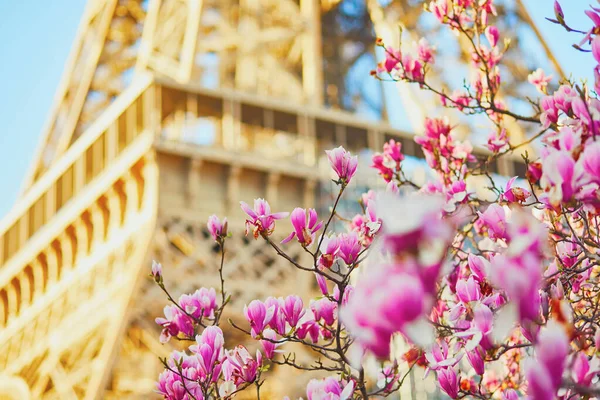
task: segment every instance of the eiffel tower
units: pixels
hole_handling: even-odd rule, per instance
[[[228,216],[233,233],[226,261],[226,290],[233,295],[232,316],[250,299],[292,293],[308,294],[313,289],[312,277],[300,276],[259,241],[248,240],[240,233],[244,218],[237,202],[265,196],[277,212],[294,206],[315,207],[330,196],[324,150],[340,144],[367,159],[365,149],[378,150],[390,137],[402,142],[404,152],[418,160],[422,155],[411,139],[422,119],[407,129],[395,127],[390,118],[401,103],[406,115],[420,117],[433,109],[411,87],[380,83],[367,77],[379,57],[374,46],[376,36],[393,38],[398,22],[416,37],[430,31],[422,16],[422,2],[405,0],[89,0],[40,145],[18,201],[0,226],[0,399],[149,399],[161,366],[156,357],[168,354],[173,347],[160,345],[154,320],[166,301],[147,277],[151,258],[162,261],[169,288],[176,296],[202,286],[217,286],[217,253],[204,228],[208,215]],[[503,1],[500,7],[510,32],[528,32],[542,48],[542,58],[560,76],[560,70],[520,1]],[[507,61],[515,82],[520,82],[538,61],[519,40]],[[524,173],[517,158],[493,166],[500,175]],[[293,380],[303,380],[289,378],[276,383],[271,393],[293,392]],[[373,184],[368,178],[358,178],[357,190]],[[507,97],[526,89],[511,84]],[[398,101],[390,102],[386,90],[392,88]],[[228,336],[228,346],[239,339]]]

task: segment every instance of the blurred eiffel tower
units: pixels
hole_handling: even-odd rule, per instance
[[[215,249],[203,227],[209,213],[227,216],[235,233],[226,262],[227,289],[236,299],[230,307],[237,314],[248,299],[291,293],[309,294],[313,277],[299,276],[258,241],[247,240],[240,234],[243,218],[237,202],[265,196],[276,210],[289,210],[297,204],[308,208],[329,197],[328,176],[323,150],[340,144],[367,159],[366,149],[379,149],[389,137],[402,141],[406,153],[417,158],[422,156],[410,137],[418,131],[423,115],[435,109],[410,87],[400,85],[397,93],[394,84],[381,84],[367,76],[378,58],[374,45],[376,35],[392,39],[399,22],[415,37],[426,34],[442,41],[442,33],[433,31],[419,0],[89,0],[38,151],[18,202],[0,225],[0,399],[118,399],[150,397],[161,364],[156,360],[176,346],[160,346],[154,320],[166,300],[146,278],[152,258],[162,261],[172,292],[177,295],[201,286],[218,286]],[[522,82],[532,67],[550,61],[550,69],[562,74],[521,3],[507,0],[499,6],[505,31],[530,40],[514,40],[508,63],[512,82]],[[296,376],[277,382],[270,388],[272,397],[304,386],[306,379]],[[494,166],[500,175],[523,173],[519,163],[510,161]],[[391,121],[398,112],[417,122],[401,129]],[[508,84],[507,99],[529,89]],[[424,390],[415,378],[408,390],[418,397]],[[460,47],[447,57],[469,60]],[[371,185],[369,177],[357,178],[357,189]],[[227,337],[230,347],[238,338]]]

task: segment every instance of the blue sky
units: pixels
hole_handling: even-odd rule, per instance
[[[51,2],[40,2],[36,0],[21,0],[17,1],[0,1],[0,13],[3,21],[0,25],[0,52],[3,56],[0,66],[0,186],[2,190],[0,198],[0,217],[7,213],[13,205],[36,148],[40,134],[47,119],[61,75],[85,5],[85,0],[55,0]],[[553,16],[553,0],[525,0],[532,15],[566,71],[572,71],[576,77],[590,76],[592,61],[591,55],[579,53],[569,46],[580,37],[574,34],[566,34],[559,28],[544,20],[545,16]],[[562,0],[563,7],[569,23],[578,28],[587,28],[591,24],[582,12],[589,2]]]

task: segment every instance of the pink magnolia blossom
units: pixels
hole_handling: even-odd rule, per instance
[[[447,395],[453,399],[455,399],[458,397],[459,385],[459,380],[457,375],[457,371],[453,368],[444,368],[436,371],[439,384],[441,388]]]
[[[593,355],[590,360],[584,353],[581,352],[574,355],[572,370],[573,380],[578,384],[584,386],[590,386],[594,377],[600,374],[600,360],[597,356]]]
[[[246,236],[251,230],[256,240],[260,234],[268,236],[271,235],[275,227],[275,220],[284,218],[289,214],[286,212],[272,213],[269,205],[267,201],[261,198],[254,200],[254,209],[250,208],[248,204],[244,202],[240,202],[241,208],[249,217],[246,221]]]
[[[232,350],[226,351],[226,359],[223,363],[222,370],[225,381],[232,381],[235,385],[237,387],[245,383],[251,383],[256,380],[259,368],[262,364],[262,354],[258,349],[255,358],[253,358],[244,346],[238,345]]]
[[[578,244],[573,241],[575,240],[573,237],[572,241],[561,241],[556,244],[556,252],[558,257],[563,265],[568,268],[572,267],[577,262],[578,256],[583,252]]]
[[[480,346],[476,346],[472,351],[466,351],[466,357],[469,363],[473,368],[477,375],[483,375],[485,371],[484,359],[485,355],[483,350]]]
[[[313,209],[306,210],[301,208],[295,208],[291,213],[290,218],[294,231],[286,238],[281,243],[287,243],[295,237],[297,237],[298,241],[304,246],[308,246],[314,241],[316,232],[322,227],[323,223],[322,221],[318,222],[318,217],[317,212]]]
[[[426,372],[424,373],[427,375],[431,369],[435,371],[442,369],[455,366],[461,359],[463,355],[459,354],[454,356],[450,356],[448,344],[445,339],[440,339],[438,343],[433,344],[430,351],[425,354],[425,357],[428,363]]]
[[[418,42],[417,47],[417,51],[418,57],[421,62],[426,64],[429,63],[429,64],[434,62],[434,49],[430,46],[426,38],[421,38]]]
[[[552,151],[549,155],[544,158],[542,162],[542,169],[543,173],[540,182],[541,187],[548,193],[548,200],[551,205],[557,206],[561,203],[567,203],[571,201],[578,187],[577,183],[578,175],[575,166],[576,166],[571,154],[565,151]]]
[[[562,327],[552,320],[541,332],[535,345],[536,357],[536,363],[531,363],[526,373],[529,385],[528,394],[533,400],[542,400],[553,398],[560,387],[562,382],[562,377],[569,349],[568,339]]]
[[[357,261],[357,257],[361,250],[361,246],[359,242],[358,236],[354,231],[349,233],[345,233],[338,236],[339,247],[338,256],[348,265],[350,265]]]
[[[188,357],[184,354],[174,353],[177,355],[172,355],[169,361],[172,370],[166,369],[159,375],[157,385],[157,392],[167,400],[192,400],[191,394],[196,400],[205,399],[201,387],[195,381],[198,377],[197,371],[193,364],[195,359],[194,357]],[[183,360],[182,374],[172,371],[178,371],[173,361],[174,356],[179,360]],[[184,385],[184,379],[185,381],[185,388]]]
[[[284,335],[286,332],[287,324],[285,316],[282,310],[284,303],[284,299],[280,297],[281,298],[268,297],[265,301],[265,305],[267,309],[271,308],[274,310],[272,318],[268,321],[267,325],[281,335]]]
[[[574,116],[578,118],[584,125],[589,126],[592,124],[592,119],[585,101],[581,97],[577,97],[573,98],[571,105]]]
[[[403,54],[402,59],[403,72],[401,75],[402,77],[411,81],[420,82],[424,81],[424,72],[422,64],[419,60],[408,54]]]
[[[253,336],[259,335],[270,322],[274,316],[275,310],[274,306],[267,307],[264,303],[258,300],[253,300],[249,305],[244,306],[244,314],[246,318],[249,322]]]
[[[404,158],[404,156],[401,151],[402,147],[401,143],[392,139],[383,145],[383,153],[377,153],[373,155],[371,167],[377,169],[386,182],[390,182],[394,175],[394,173],[400,170],[401,162]]]
[[[542,269],[543,245],[547,232],[541,223],[525,211],[518,209],[514,209],[512,217],[512,221],[508,228],[508,234],[509,246],[505,252],[495,257],[491,262],[491,277],[493,282],[507,293],[510,301],[517,305],[520,319],[535,321],[539,318],[540,310],[540,300],[539,291],[542,279]]]
[[[478,212],[480,218],[476,221],[475,226],[480,232],[487,232],[488,236],[493,239],[506,239],[506,215],[503,207],[495,203],[489,205],[483,213]]]
[[[327,281],[325,277],[317,273],[315,273],[315,277],[317,281],[317,284],[323,296],[324,295],[325,296],[329,295],[329,290],[327,286]]]
[[[490,262],[484,258],[480,256],[472,255],[474,254],[468,254],[468,265],[470,270],[479,281],[483,281],[487,275],[490,267]]]
[[[541,122],[543,127],[546,128],[553,124],[556,124],[558,121],[558,115],[559,111],[556,104],[555,99],[551,96],[546,96],[542,98],[540,103],[542,110],[540,117]]]
[[[518,203],[522,204],[532,195],[528,190],[518,187],[513,187],[513,184],[518,177],[512,177],[508,182],[505,189],[504,193],[502,194],[502,198],[508,202],[513,203]]]
[[[494,131],[488,136],[487,145],[486,145],[489,150],[496,153],[504,150],[508,148],[509,144],[508,138],[505,129],[501,129],[500,132]]]
[[[600,142],[593,142],[587,145],[586,145],[578,161],[581,166],[584,176],[584,180],[590,182],[600,183]]]
[[[344,400],[351,399],[354,391],[354,381],[341,381],[336,377],[329,377],[322,380],[313,379],[309,381],[306,390],[308,400]]]
[[[156,318],[155,322],[163,328],[160,337],[161,343],[167,343],[172,336],[177,336],[181,333],[187,337],[191,337],[194,333],[194,328],[192,319],[186,315],[178,308],[174,305],[167,305],[164,309],[165,318]]]
[[[260,341],[264,351],[265,355],[268,359],[273,359],[274,353],[279,351],[276,350],[279,345],[277,342],[277,333],[273,330],[268,328],[263,331],[262,336],[264,339]]]
[[[426,335],[411,329],[425,310],[427,296],[419,279],[411,275],[403,273],[398,268],[386,268],[382,267],[366,276],[360,281],[348,303],[340,312],[341,319],[359,344],[379,358],[388,358],[390,350],[390,341],[392,334],[398,331],[408,335],[410,339],[418,341],[427,340]]]
[[[456,287],[456,292],[459,299],[464,303],[468,303],[481,300],[481,293],[479,284],[472,276],[466,280],[462,279],[457,282]]]
[[[222,223],[216,215],[211,215],[208,220],[207,227],[211,236],[215,241],[219,241],[227,235],[227,218],[224,218]]]
[[[430,244],[434,241],[441,240],[445,242],[448,238],[450,233],[447,225],[441,222],[441,213],[444,201],[442,197],[434,195],[423,195],[419,194],[402,198],[392,195],[382,196],[377,204],[377,215],[387,223],[382,227],[384,244],[392,253],[398,253],[408,250],[415,250],[420,242]]]
[[[320,327],[317,322],[313,319],[308,319],[301,323],[296,332],[296,336],[300,339],[304,340],[308,336],[311,340],[313,344],[318,342],[321,331]]]
[[[285,298],[284,303],[281,309],[287,321],[291,327],[296,327],[299,321],[306,311],[303,308],[303,303],[302,299],[298,296],[294,295],[290,295]]]
[[[178,303],[183,310],[187,313],[195,318],[208,317],[213,317],[216,309],[216,292],[214,288],[207,289],[203,287],[197,290],[192,294],[184,294],[179,298]]]
[[[222,330],[218,327],[214,326],[207,326],[201,334],[196,336],[196,344],[189,347],[190,351],[195,354],[198,361],[198,370],[200,374],[200,380],[205,381],[216,382],[221,371],[221,364],[225,358],[224,347],[224,339]]]
[[[377,170],[382,177],[386,182],[390,182],[394,176],[394,169],[390,168],[388,163],[383,154],[376,153],[372,157],[372,163],[371,167]]]
[[[365,215],[358,214],[353,217],[349,228],[358,235],[359,241],[363,246],[368,247],[372,242],[375,236],[378,232],[381,226],[381,221],[377,216],[375,212],[375,206],[371,200],[369,207],[367,205]]]
[[[159,263],[153,260],[151,269],[152,275],[155,281],[158,282],[162,282],[162,265]]]
[[[562,85],[553,93],[554,106],[558,109],[566,113],[570,112],[571,108],[571,104],[573,99],[579,96],[576,90],[570,86],[566,85]]]
[[[353,156],[341,146],[334,149],[325,151],[331,166],[337,175],[341,184],[344,185],[348,184],[355,173],[358,165],[358,160],[357,156]]]
[[[377,379],[377,387],[386,391],[390,391],[399,380],[400,378],[399,374],[395,372],[395,367],[387,365],[378,372]]]
[[[402,57],[400,51],[389,48],[386,51],[386,55],[385,60],[383,63],[382,70],[384,70],[388,73],[391,73],[395,69],[397,69],[399,63]]]
[[[327,237],[327,236],[323,238],[321,246],[321,255],[318,261],[319,266],[327,269],[331,267],[338,257],[340,244],[339,238],[335,236]]]
[[[311,300],[310,304],[310,308],[314,315],[315,320],[318,321],[323,320],[323,323],[330,326],[333,325],[336,319],[337,309],[337,303],[333,302],[327,298],[325,297],[318,300]]]
[[[518,400],[519,398],[517,392],[513,389],[508,389],[503,392],[502,393],[502,400]]]
[[[528,81],[538,89],[541,93],[546,93],[547,87],[553,76],[546,76],[544,72],[541,68],[537,69],[528,76]]]
[[[496,47],[499,37],[499,32],[497,27],[492,25],[489,25],[485,30],[485,35],[492,48]]]

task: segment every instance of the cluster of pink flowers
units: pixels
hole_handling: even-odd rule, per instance
[[[356,214],[352,219],[350,225],[350,229],[358,235],[358,238],[362,246],[367,247],[371,244],[375,236],[378,232],[381,226],[381,219],[377,217],[375,210],[375,201],[376,193],[371,190],[363,195],[361,201],[361,205],[364,211],[364,214]],[[392,182],[393,187],[398,188],[396,187]]]
[[[381,239],[392,260],[390,264],[374,266],[356,287],[353,295],[347,306],[341,310],[343,321],[361,346],[381,358],[389,357],[391,336],[398,331],[414,342],[423,343],[422,339],[426,337],[422,331],[428,327],[424,323],[424,313],[432,304],[436,281],[440,271],[451,232],[447,225],[441,221],[442,203],[440,198],[424,195],[418,195],[405,199],[397,198],[394,194],[379,199],[378,204],[379,212],[383,220],[388,222],[383,226]],[[399,218],[396,214],[400,210],[406,214],[407,218]]]
[[[424,135],[415,137],[415,142],[421,146],[428,164],[431,168],[441,173],[444,178],[444,183],[451,183],[453,180],[452,176],[457,172],[462,175],[467,162],[475,161],[472,151],[473,149],[469,141],[462,142],[455,139],[452,134],[452,128],[448,120],[445,116],[444,118],[434,119],[426,118],[424,126]]]
[[[597,318],[600,307],[600,101],[590,87],[565,81],[552,93],[551,77],[538,68],[527,79],[543,96],[534,107],[534,116],[522,116],[497,97],[502,81],[500,74],[505,49],[500,49],[500,31],[490,22],[497,13],[493,0],[431,0],[425,5],[438,21],[471,44],[470,58],[476,69],[471,84],[446,94],[445,88],[435,88],[426,75],[438,55],[425,40],[418,41],[414,55],[400,49],[385,48],[386,56],[375,73],[415,83],[439,96],[442,106],[487,117],[494,130],[487,139],[487,161],[478,160],[469,141],[459,141],[448,118],[425,118],[423,134],[415,138],[435,176],[422,186],[411,181],[401,143],[391,139],[372,159],[372,167],[388,185],[386,191],[368,191],[357,201],[363,210],[352,217],[336,207],[357,171],[358,158],[340,146],[326,152],[339,192],[329,216],[320,220],[316,209],[296,207],[290,214],[292,232],[275,232],[275,222],[288,216],[288,212],[272,213],[267,200],[255,199],[253,208],[242,202],[247,233],[266,241],[288,266],[316,276],[316,293],[249,299],[243,311],[245,326],[232,325],[260,347],[254,355],[242,345],[226,350],[219,320],[229,297],[221,285],[222,305],[217,305],[217,290],[203,288],[174,300],[166,288],[161,264],[153,262],[151,277],[172,302],[156,322],[162,329],[162,343],[173,337],[195,341],[185,352],[174,352],[164,363],[156,390],[168,400],[227,399],[253,385],[258,393],[271,366],[326,372],[326,379],[306,379],[308,400],[338,400],[386,397],[399,390],[413,368],[425,368],[425,376],[435,375],[439,388],[453,399],[466,398],[517,400],[525,396],[534,400],[600,398],[600,323]],[[541,147],[538,159],[526,157],[527,177],[513,177],[500,187],[488,164],[529,143],[510,143],[506,116],[536,126]],[[600,81],[600,9],[593,8],[586,13],[595,25],[587,33],[569,28],[560,5],[555,3],[555,23],[585,35],[579,46],[588,43],[595,62],[596,91]],[[225,242],[228,237],[228,222],[211,215],[206,227],[221,250],[221,266],[225,265]],[[490,195],[485,198],[472,189],[470,178],[486,177]],[[299,248],[305,259],[288,255],[272,238],[281,233],[277,240]],[[296,359],[296,345],[319,355],[312,362]],[[395,346],[398,340],[406,342],[410,349],[399,358]]]
[[[310,306],[306,309],[300,296],[292,295],[282,298],[269,297],[264,302],[254,300],[244,308],[244,314],[250,326],[250,332],[253,337],[260,340],[267,358],[271,358],[278,352],[277,348],[287,341],[294,340],[303,341],[309,339],[313,344],[322,339],[332,339],[334,331],[334,326],[337,321],[337,314],[339,291],[330,296],[326,285],[323,281],[324,289],[324,296],[310,301]],[[348,286],[343,304],[347,302],[347,297],[353,289]]]
[[[241,387],[254,382],[257,378],[262,358],[259,351],[254,359],[243,346],[239,346],[232,350],[225,350],[223,333],[219,327],[209,325],[201,334],[196,336],[195,344],[189,347],[189,353],[174,351],[166,362],[166,369],[159,377],[157,385],[157,392],[170,400],[178,400],[207,399],[211,397],[205,395],[211,386],[219,384],[219,395],[225,397],[231,394]]]
[[[194,324],[203,318],[213,318],[217,307],[216,300],[216,292],[214,288],[207,289],[201,288],[190,294],[185,294],[181,295],[176,305],[169,305],[165,306],[164,311],[165,318],[156,318],[156,323],[163,328],[160,338],[162,343],[168,342],[171,337],[175,337],[181,334],[186,337],[193,337],[194,333]]]
[[[392,139],[390,141],[384,144],[383,153],[376,153],[372,158],[372,167],[378,170],[379,174],[386,182],[390,182],[394,178],[395,174],[398,174],[401,168],[401,163],[405,156],[401,152],[402,148],[402,144]]]
[[[421,38],[416,45],[416,56],[408,53],[404,53],[400,50],[386,48],[386,58],[378,67],[372,74],[379,74],[386,73],[398,78],[418,82],[423,82],[426,72],[427,65],[433,64],[435,60],[435,49],[431,47],[425,38]]]
[[[541,123],[548,127],[553,126],[557,127],[557,131],[551,131],[544,136],[544,140],[547,145],[543,151],[540,164],[541,174],[539,183],[546,193],[540,199],[550,206],[556,208],[562,204],[568,206],[580,200],[587,209],[594,210],[600,207],[600,196],[598,195],[600,166],[600,147],[595,137],[600,124],[590,116],[600,113],[600,101],[594,98],[583,98],[571,87],[563,85],[551,96],[545,97],[542,101],[543,112],[541,116]]]

